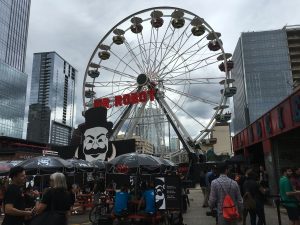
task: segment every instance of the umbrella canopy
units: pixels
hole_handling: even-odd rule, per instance
[[[92,163],[85,160],[79,159],[68,159],[67,162],[70,162],[75,168],[77,172],[93,172],[95,170],[95,166]]]
[[[0,176],[4,176],[8,175],[11,168],[18,165],[18,164],[22,162],[21,160],[17,160],[13,161],[0,161]]]
[[[173,162],[170,160],[162,158],[161,160],[163,161],[164,165],[171,167],[177,167],[177,165]]]
[[[105,171],[107,162],[99,159],[97,160],[95,160],[90,163],[95,167],[96,172],[97,171]]]
[[[158,158],[150,155],[145,154],[133,153],[129,153],[121,155],[120,155],[115,158],[107,163],[108,172],[123,173],[128,173],[133,172],[135,173],[141,171],[155,172],[160,171],[160,170],[162,163]]]
[[[162,170],[167,171],[172,171],[176,170],[177,166],[175,163],[167,159],[163,158],[155,157],[156,158],[161,162],[161,166]]]
[[[37,157],[31,158],[26,160],[22,162],[18,165],[24,167],[27,173],[30,174],[50,174],[56,172],[69,172],[73,170],[74,170],[74,168],[73,164],[61,158],[52,156],[39,156]]]

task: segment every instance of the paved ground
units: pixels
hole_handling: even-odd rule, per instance
[[[194,189],[190,189],[189,200],[190,198],[190,206],[188,209],[186,214],[184,214],[184,223],[188,225],[197,225],[201,224],[206,225],[215,225],[215,219],[209,216],[206,216],[207,208],[202,208],[203,196],[199,187]],[[274,207],[269,206],[265,206],[266,217],[266,221],[267,225],[278,225],[277,215],[276,210]],[[82,215],[72,215],[69,221],[69,225],[91,225],[91,224],[88,219],[88,211],[86,214]],[[288,219],[286,213],[282,212],[284,213],[281,213],[282,219],[282,225],[287,225],[289,224]],[[2,223],[2,221],[3,217],[1,215],[0,219],[0,223]],[[248,217],[247,225],[250,225],[249,219]]]
[[[207,225],[215,225],[215,219],[209,216],[206,216],[207,208],[202,208],[203,198],[202,192],[201,192],[200,188],[195,188],[197,189],[190,189],[190,196],[189,194],[190,202],[190,206],[188,209],[186,214],[184,214],[184,223],[188,225],[196,225],[200,224]],[[265,206],[266,220],[267,225],[278,225],[278,221],[277,216],[276,209],[270,206]],[[281,213],[282,219],[282,225],[287,225],[289,224],[287,216],[285,213]],[[251,225],[248,217],[247,225]]]

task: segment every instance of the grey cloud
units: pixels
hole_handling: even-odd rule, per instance
[[[89,0],[91,1],[71,0],[46,0],[40,1],[36,0],[32,1],[31,8],[28,43],[27,52],[26,71],[30,76],[32,64],[32,56],[34,52],[50,51],[56,51],[60,54],[72,65],[78,70],[78,75],[76,83],[76,124],[82,122],[84,118],[81,116],[82,106],[82,85],[84,72],[89,59],[94,49],[105,34],[110,29],[118,22],[130,14],[143,9],[155,6],[163,5],[167,5],[184,8],[202,17],[217,31],[222,32],[222,38],[226,52],[233,52],[239,36],[241,32],[274,29],[279,29],[288,24],[298,24],[300,19],[298,11],[300,7],[300,2],[296,0],[285,1],[279,0],[275,2],[270,0],[258,1],[243,1],[229,0],[225,2],[208,2],[192,0],[186,1],[179,1],[165,0],[155,4],[151,1],[120,1],[116,2]],[[187,102],[186,108],[196,115],[198,113],[206,119],[208,110],[205,106],[199,107],[191,102]],[[209,89],[200,93],[196,90],[192,90],[192,93],[214,99],[216,94],[219,94],[217,89]]]

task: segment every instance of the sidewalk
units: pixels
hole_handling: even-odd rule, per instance
[[[200,224],[211,225],[215,225],[215,218],[208,216],[206,216],[206,212],[210,210],[207,208],[202,208],[203,199],[203,195],[200,188],[196,188],[194,189],[190,189],[189,200],[190,198],[190,207],[188,207],[187,213],[183,215],[184,219],[184,223],[188,225],[196,225]],[[278,225],[278,222],[276,208],[274,208],[270,206],[265,206],[266,221],[267,225]],[[286,213],[281,213],[281,217],[282,225],[286,225],[289,224],[289,221]],[[248,215],[247,221],[247,225],[250,225],[250,218]]]

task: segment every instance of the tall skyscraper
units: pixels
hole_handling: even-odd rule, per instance
[[[33,60],[30,100],[27,133],[27,139],[30,140],[45,143],[50,143],[60,145],[69,145],[73,128],[73,124],[75,116],[75,81],[77,74],[77,70],[59,55],[55,52],[45,52],[43,53],[35,53]]]
[[[31,0],[0,0],[0,136],[9,136],[18,138],[22,138],[24,118],[26,97],[27,78],[28,76],[24,72],[28,31],[29,16]]]
[[[164,152],[165,150],[165,144],[164,140],[165,136],[165,120],[164,115],[161,109],[159,108],[145,108],[143,115],[144,113],[142,120],[141,118],[139,122],[137,125],[135,133],[137,135],[153,144],[155,149],[155,153],[159,154]]]
[[[232,121],[232,131],[236,134],[277,104],[292,92],[293,88],[299,84],[300,76],[300,27],[284,27],[284,29],[267,31],[242,33],[233,54],[234,67],[231,72],[232,78],[235,79],[235,85],[237,88],[237,94],[233,96],[234,111]]]

